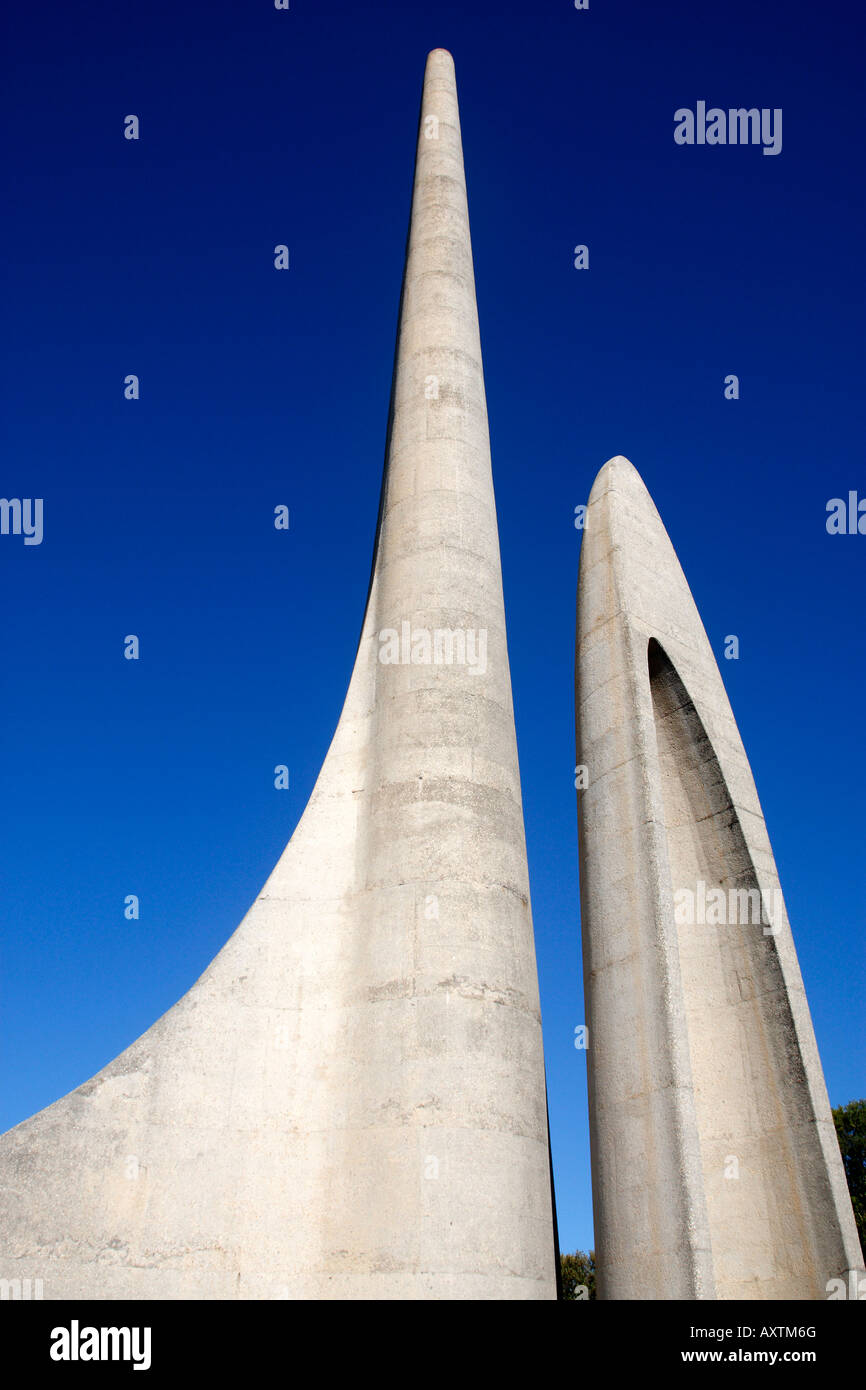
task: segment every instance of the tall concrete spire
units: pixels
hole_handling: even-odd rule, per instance
[[[581,885],[595,1221],[600,1297],[612,1299],[825,1299],[834,1278],[848,1291],[848,1271],[862,1269],[862,1258],[810,1017],[773,856],[753,777],[709,642],[674,550],[646,488],[630,462],[618,456],[603,467],[590,494],[580,562],[577,633],[578,760],[588,771],[579,802]]]
[[[439,48],[427,58],[378,533],[363,632],[341,719],[305,813],[267,883],[234,935],[186,996],[101,1073],[0,1140],[0,1277],[42,1278],[45,1298],[554,1298],[555,1263],[539,1004],[482,368],[453,61]]]

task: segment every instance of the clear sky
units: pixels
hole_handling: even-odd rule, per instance
[[[444,45],[455,55],[476,266],[542,1003],[561,1247],[592,1245],[585,1060],[572,1041],[583,1016],[574,786],[574,601],[580,539],[573,517],[605,459],[623,452],[644,476],[675,545],[718,658],[767,816],[833,1105],[864,1095],[864,535],[827,535],[827,500],[866,490],[863,445],[862,13],[852,4],[606,0],[431,4],[204,3],[68,4],[13,5],[7,47],[6,338],[2,496],[44,498],[43,543],[0,535],[3,648],[0,682],[3,1129],[81,1084],[137,1037],[191,985],[250,907],[303,810],[339,715],[362,621],[377,508],[421,79],[428,49]],[[696,105],[782,109],[782,150],[674,143],[674,111]],[[140,635],[141,660],[123,660],[123,638]],[[273,269],[275,244],[290,246],[291,270]],[[278,503],[292,512],[287,534],[271,524]],[[124,919],[125,895],[140,896],[140,920]],[[139,115],[140,140],[123,139],[126,115]],[[140,376],[140,400],[123,399],[128,373]],[[289,765],[290,789],[274,789],[275,764]],[[739,660],[722,658],[727,634],[740,637]],[[589,246],[589,269],[573,268],[577,244]],[[727,375],[739,376],[739,400],[724,399]]]

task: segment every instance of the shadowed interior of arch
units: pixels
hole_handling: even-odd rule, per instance
[[[762,917],[759,884],[743,831],[712,743],[680,677],[661,645],[651,638],[647,655],[663,801],[667,850],[674,898],[680,972],[718,1298],[822,1298],[823,1290],[812,1290],[809,1272],[814,1225],[793,1159],[792,1145],[815,1147],[806,1082],[772,928],[777,921],[772,900]]]

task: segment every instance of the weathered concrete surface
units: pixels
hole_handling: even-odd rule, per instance
[[[427,61],[384,482],[372,580],[357,660],[337,730],[302,821],[249,914],[196,985],[138,1041],[88,1083],[0,1140],[0,1277],[43,1278],[45,1298],[290,1298],[542,1299],[556,1296],[540,1016],[482,369],[453,61],[442,49]],[[411,629],[486,632],[486,662],[466,663],[382,664],[378,633]]]
[[[671,543],[641,478],[627,460],[617,456],[602,468],[589,499],[579,572],[576,691],[579,763],[587,767],[588,784],[579,797],[581,886],[595,1221],[601,1297],[612,1299],[822,1299],[829,1280],[863,1265],[810,1016],[767,831],[747,758],[709,642]],[[699,910],[701,882],[706,896],[720,888],[727,911]],[[770,921],[760,919],[760,901],[736,890],[763,891]],[[684,889],[696,894],[692,922]]]

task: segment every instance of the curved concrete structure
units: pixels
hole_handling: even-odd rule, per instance
[[[633,466],[620,456],[604,465],[591,491],[581,551],[578,598],[576,693],[579,762],[587,767],[588,786],[579,795],[581,890],[595,1221],[600,1297],[611,1299],[823,1299],[828,1282],[863,1264],[805,994],[766,827],[748,762],[712,651],[680,565],[650,496]]]
[[[0,1277],[43,1279],[45,1298],[291,1298],[542,1299],[555,1297],[555,1263],[540,1015],[482,368],[453,61],[442,49],[427,58],[379,525],[363,632],[341,719],[306,811],[280,860],[244,921],[190,992],[124,1053],[86,1084],[7,1134],[0,1143]]]

